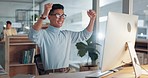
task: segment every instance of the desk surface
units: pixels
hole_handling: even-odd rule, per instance
[[[35,78],[85,78],[87,74],[88,75],[95,72],[97,71],[84,71],[86,72],[82,72],[70,73],[61,73],[57,74],[56,72],[56,74],[52,73],[49,75],[36,76]],[[133,71],[133,67],[126,67],[121,70],[112,74],[102,77],[103,78],[135,78],[134,72]],[[148,72],[147,75],[141,75],[141,77],[139,78],[148,78]],[[148,65],[147,65],[143,67],[146,69],[148,69]]]
[[[102,78],[135,78],[134,70],[133,70],[133,67],[125,67],[125,68],[123,68],[124,69],[117,72],[116,73],[111,74]],[[145,75],[143,74],[140,76],[140,78],[148,78],[148,72],[145,71],[145,70],[142,69],[142,71],[143,71],[147,73]],[[144,67],[145,69],[148,70],[148,65],[145,66],[141,66]],[[147,75],[146,75],[147,74]]]
[[[0,78],[11,78],[7,75],[0,75]]]

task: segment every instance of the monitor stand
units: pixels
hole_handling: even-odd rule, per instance
[[[126,49],[130,50],[129,51],[130,57],[132,62],[135,75],[135,78],[140,78],[141,74],[142,74],[142,70],[137,56],[134,46],[131,42],[126,42],[126,46],[127,44]],[[88,75],[84,78],[96,78],[106,75],[113,73],[115,72],[111,70],[108,71],[104,72],[103,73],[99,72],[89,75]],[[118,70],[118,67],[117,68]],[[119,67],[119,69],[120,69],[120,68]]]
[[[126,43],[130,54],[131,59],[133,66],[133,67],[135,74],[135,78],[140,78],[142,70],[141,71],[141,67],[136,53],[134,46],[131,42],[128,42]]]

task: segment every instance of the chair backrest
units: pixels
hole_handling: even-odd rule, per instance
[[[42,63],[41,56],[42,55],[38,54],[34,56],[34,61],[36,65],[39,75],[44,75],[45,73],[45,71]]]

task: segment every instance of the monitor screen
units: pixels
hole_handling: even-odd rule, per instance
[[[12,22],[12,27],[17,28],[21,28],[22,26],[22,24],[20,23],[14,22],[13,24]]]
[[[108,71],[126,64],[131,62],[130,54],[129,53],[129,49],[127,49],[127,45],[126,42],[130,42],[134,45],[133,46],[135,45],[135,41],[136,37],[137,27],[138,17],[134,15],[125,14],[121,13],[109,12],[108,15],[107,25],[106,29],[105,38],[104,44],[102,57],[100,61],[100,66],[99,64],[101,72]]]

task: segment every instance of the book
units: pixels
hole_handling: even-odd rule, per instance
[[[33,49],[32,56],[31,63],[34,63],[34,57],[36,53],[36,49]]]
[[[29,58],[28,56],[28,63],[34,63],[35,50],[36,49],[31,49],[27,51],[29,52],[28,54]]]
[[[25,64],[34,63],[35,50],[34,47],[33,49],[29,49],[22,52],[20,56],[20,62],[21,64]]]
[[[25,51],[24,54],[23,60],[23,64],[28,64],[28,59],[27,58],[28,54],[27,56],[28,52],[29,51]]]

